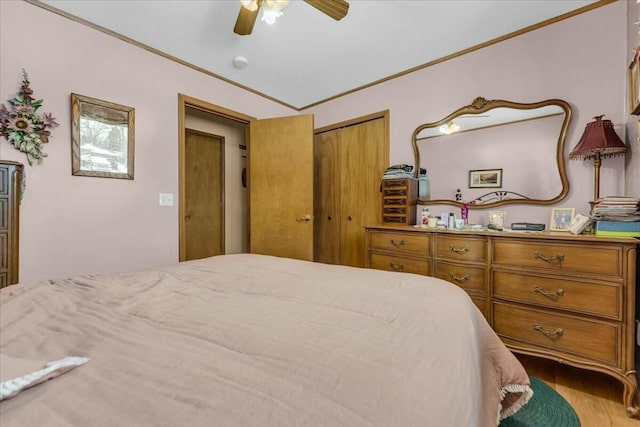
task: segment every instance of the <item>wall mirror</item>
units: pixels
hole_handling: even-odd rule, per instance
[[[445,204],[460,205],[464,202],[471,208],[488,208],[510,204],[553,204],[563,199],[569,191],[569,184],[565,169],[564,154],[565,135],[571,118],[571,109],[567,102],[556,99],[527,104],[500,100],[487,100],[479,96],[470,105],[460,108],[439,121],[420,125],[412,135],[417,177],[420,168],[426,169],[426,174],[430,182],[430,197],[418,199],[418,204]],[[483,177],[490,180],[483,185]]]
[[[72,139],[72,175],[128,179],[134,179],[134,108],[71,93]]]

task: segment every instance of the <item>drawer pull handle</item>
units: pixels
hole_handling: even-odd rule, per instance
[[[451,251],[458,253],[468,252],[470,251],[470,247],[468,245],[463,248],[457,248],[451,244],[449,244],[449,247]]]
[[[450,277],[457,282],[463,282],[467,280],[469,280],[470,277],[469,274],[465,274],[464,276],[460,277],[456,276],[455,273],[451,272],[450,273]]]
[[[552,293],[548,292],[545,292],[541,287],[537,286],[534,289],[534,293],[539,293],[545,296],[546,297],[553,299],[557,297],[563,296],[564,292],[564,290],[560,288],[556,290],[556,291]]]
[[[400,247],[406,244],[404,240],[401,240],[398,242],[392,239],[390,239],[390,243],[394,246],[396,247]]]
[[[394,262],[390,262],[390,267],[395,271],[404,271],[404,267],[406,267],[402,264],[398,265],[393,263]]]
[[[543,260],[544,261],[549,263],[552,262],[556,261],[561,262],[564,260],[564,254],[560,253],[555,256],[550,258],[545,256],[541,253],[539,252],[535,252],[534,254],[534,258]]]
[[[538,324],[534,324],[533,327],[534,330],[540,332],[549,338],[560,337],[563,335],[564,331],[560,328],[556,328],[555,331],[551,332],[544,331],[544,329]]]

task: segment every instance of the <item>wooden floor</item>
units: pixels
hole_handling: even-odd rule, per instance
[[[521,361],[528,373],[542,380],[561,395],[569,402],[576,412],[581,422],[581,427],[640,427],[640,420],[631,419],[626,416],[625,408],[622,403],[623,385],[612,377],[599,373],[575,368],[545,359],[516,354],[517,358]]]

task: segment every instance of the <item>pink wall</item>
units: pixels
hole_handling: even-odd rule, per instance
[[[257,117],[292,115],[296,112],[248,92],[28,3],[16,1],[0,1],[0,98],[5,104],[20,88],[22,67],[27,71],[36,97],[44,99],[43,112],[52,112],[62,126],[53,130],[51,142],[46,146],[47,157],[41,165],[26,166],[27,188],[21,207],[20,248],[20,277],[22,281],[90,273],[99,273],[135,269],[178,261],[178,207],[159,207],[158,199],[159,192],[172,193],[177,197],[178,185],[177,161],[178,143],[178,92]],[[72,176],[70,160],[70,92],[135,107],[135,177],[133,181]],[[0,159],[27,162],[24,154],[16,150],[3,138],[0,142]]]
[[[573,116],[566,140],[567,170],[572,189],[567,197],[555,206],[533,206],[521,205],[501,207],[507,214],[507,224],[516,221],[542,222],[549,225],[551,207],[575,207],[577,212],[588,212],[588,203],[593,197],[593,166],[591,162],[569,161],[568,154],[578,141],[585,126],[594,116],[603,114],[612,121],[619,135],[623,137],[627,117],[625,108],[626,72],[626,2],[616,2],[491,46],[311,108],[307,112],[315,113],[315,124],[319,127],[384,109],[390,109],[391,125],[391,163],[413,163],[411,134],[420,124],[440,120],[461,106],[468,105],[477,95],[490,99],[504,99],[519,102],[534,102],[552,98],[563,99],[571,105]],[[624,194],[624,159],[604,159],[601,171],[601,195]],[[471,210],[470,222],[487,223],[486,210]],[[445,206],[431,209],[435,212],[457,209]]]
[[[22,67],[28,71],[36,97],[46,100],[42,111],[52,112],[60,123],[45,151],[49,154],[42,165],[27,167],[27,191],[21,207],[21,280],[137,269],[178,260],[178,207],[158,207],[158,192],[177,193],[177,93],[183,93],[257,118],[297,114],[297,112],[30,4],[16,1],[0,1],[0,97],[3,102],[14,96],[20,85]],[[585,125],[594,115],[605,114],[614,124],[622,137],[627,119],[626,101],[627,33],[627,2],[617,2],[544,28],[303,111],[314,113],[316,128],[387,109],[391,112],[391,163],[414,163],[410,135],[419,124],[439,120],[459,107],[470,103],[476,97],[532,102],[556,97],[570,102],[574,113],[567,137],[567,154],[576,143]],[[71,92],[136,107],[135,180],[129,181],[71,176],[69,97]],[[585,212],[592,197],[593,168],[590,162],[566,161],[572,187],[568,197],[557,206],[570,207]],[[624,193],[624,159],[606,159],[603,164],[601,194]],[[508,221],[548,222],[551,206],[537,207],[518,206],[506,207]],[[0,140],[0,159],[25,161],[25,157],[4,140]],[[471,222],[486,222],[486,211],[471,211]]]

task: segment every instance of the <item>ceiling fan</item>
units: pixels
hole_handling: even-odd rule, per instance
[[[282,10],[289,2],[289,0],[241,0],[241,7],[234,28],[234,32],[239,35],[251,35],[259,10],[263,8],[263,19],[268,23],[272,23],[282,14]],[[340,20],[346,16],[350,5],[344,0],[303,0],[308,4],[335,20]]]

